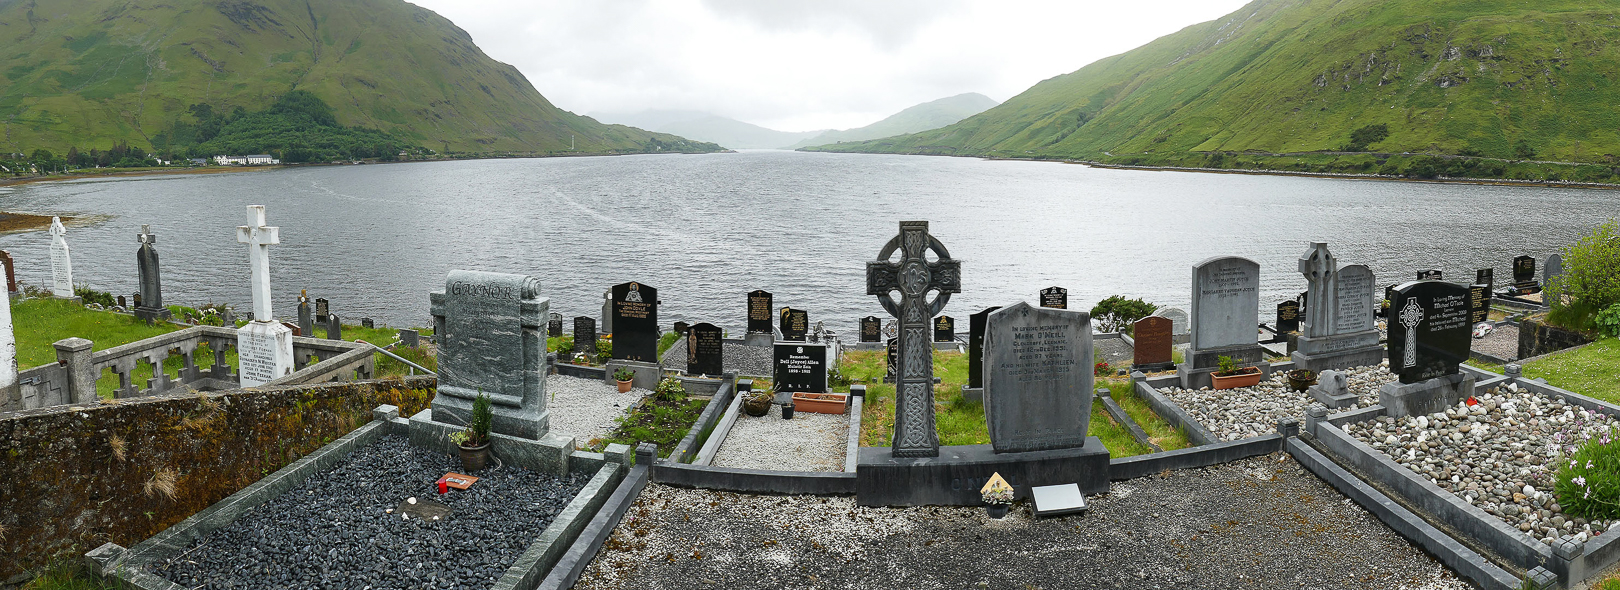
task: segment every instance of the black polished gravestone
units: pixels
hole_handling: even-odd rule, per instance
[[[934,320],[933,338],[934,342],[951,342],[955,341],[954,319],[949,316],[940,316]]]
[[[329,315],[329,303],[327,299],[321,298],[317,298],[315,301],[315,323],[326,323],[328,320],[327,316]]]
[[[1416,280],[1421,281],[1438,281],[1443,280],[1443,272],[1439,269],[1429,269],[1427,270],[1418,271],[1416,275]]]
[[[827,391],[827,345],[818,343],[776,343],[774,348],[773,371],[774,382],[780,392],[804,392],[823,393]]]
[[[969,320],[968,359],[968,388],[978,389],[983,387],[982,382],[983,372],[982,368],[983,354],[983,345],[987,319],[990,314],[1000,308],[1000,306],[994,306],[970,315]]]
[[[898,338],[891,337],[886,340],[886,371],[884,379],[884,383],[894,383],[897,369],[899,349],[898,346]]]
[[[1476,284],[1484,284],[1488,291],[1494,290],[1494,268],[1485,268],[1476,270]]]
[[[628,282],[613,286],[611,291],[613,338],[612,357],[616,359],[653,363],[657,363],[657,346],[660,334],[657,319],[657,288],[635,282]]]
[[[783,307],[780,314],[780,328],[783,340],[801,342],[805,341],[810,328],[807,311]]]
[[[723,330],[715,325],[704,322],[689,327],[685,333],[688,352],[687,373],[691,375],[719,375],[723,373]]]
[[[860,321],[860,342],[878,342],[882,341],[881,335],[882,331],[882,324],[880,319],[875,316],[868,316]]]
[[[549,313],[547,331],[548,337],[559,337],[563,335],[563,317],[560,313]]]
[[[373,318],[361,318],[361,328],[375,329],[375,323]]]
[[[1040,302],[1040,307],[1059,309],[1067,309],[1067,289],[1056,286],[1040,290],[1039,296]]]
[[[762,290],[755,290],[747,294],[747,309],[748,333],[772,334],[772,293]]]
[[[1487,322],[1489,318],[1490,305],[1492,296],[1489,285],[1485,284],[1474,284],[1469,287],[1469,321],[1470,325]]]
[[[1279,338],[1284,334],[1291,332],[1298,332],[1300,327],[1300,306],[1297,301],[1289,300],[1278,304],[1276,310],[1276,319],[1275,330]]]
[[[672,326],[672,331],[678,334],[685,335],[690,328],[690,324],[683,321],[676,321]]]
[[[596,344],[597,340],[595,319],[588,316],[576,316],[573,321],[573,352],[578,353],[589,353],[594,355],[597,351]]]
[[[1468,359],[1471,345],[1471,327],[1469,321],[1469,288],[1441,281],[1421,281],[1403,284],[1394,290],[1388,325],[1388,341],[1390,370],[1400,376],[1400,382],[1410,384],[1458,373],[1458,365]]]
[[[1533,293],[1539,286],[1536,280],[1536,258],[1526,255],[1515,257],[1513,262],[1514,276],[1514,287],[1522,293]]]

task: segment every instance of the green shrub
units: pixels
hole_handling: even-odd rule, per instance
[[[565,335],[563,336],[548,338],[548,352],[567,353],[573,351],[574,340],[572,335]]]
[[[665,352],[684,335],[676,332],[672,331],[661,334],[657,349],[658,358],[662,358]]]
[[[1559,464],[1554,486],[1555,492],[1564,511],[1574,516],[1592,519],[1609,519],[1620,518],[1620,439],[1615,438],[1620,432],[1607,427],[1594,434],[1578,446],[1566,446],[1566,460]],[[1574,448],[1573,453],[1568,453],[1569,448]]]
[[[597,342],[597,350],[598,362],[604,363],[612,358],[613,345],[611,339],[599,338]]]
[[[475,445],[488,441],[492,418],[492,402],[488,395],[480,391],[473,404],[468,428],[473,433]]]
[[[657,386],[655,394],[658,399],[665,401],[680,401],[686,399],[687,393],[680,379],[671,377],[661,380]]]
[[[1598,314],[1594,319],[1595,327],[1600,334],[1611,337],[1620,337],[1620,303],[1616,303]]]
[[[1340,151],[1353,152],[1366,152],[1369,145],[1382,141],[1390,135],[1386,124],[1377,124],[1360,127],[1352,132],[1349,143]]]
[[[88,287],[88,285],[81,283],[74,286],[74,295],[81,298],[84,304],[96,303],[106,307],[111,307],[116,305],[116,300],[110,293],[94,290]]]
[[[1563,272],[1544,286],[1543,298],[1551,307],[1548,318],[1551,323],[1577,330],[1591,330],[1597,327],[1595,321],[1599,314],[1620,302],[1620,227],[1611,219],[1577,242],[1562,250]]]
[[[1090,312],[1093,321],[1098,322],[1101,332],[1121,332],[1131,335],[1134,322],[1150,315],[1157,309],[1156,305],[1146,302],[1141,299],[1127,299],[1119,295],[1115,295],[1102,300],[1093,307]]]

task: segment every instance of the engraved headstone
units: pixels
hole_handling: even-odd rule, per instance
[[[573,352],[578,353],[586,353],[594,355],[597,351],[596,341],[597,343],[596,323],[595,319],[588,316],[576,316],[573,321]]]
[[[313,335],[313,325],[311,304],[306,290],[301,290],[298,300],[297,311],[297,318],[298,330],[300,335]]]
[[[1240,257],[1214,257],[1198,263],[1192,270],[1191,346],[1186,364],[1188,369],[1212,369],[1218,366],[1218,356],[1228,356],[1240,362],[1256,362],[1263,359],[1265,352],[1258,344],[1258,307],[1259,263]]]
[[[481,393],[490,396],[494,413],[491,431],[521,438],[538,439],[546,433],[549,425],[546,404],[546,343],[542,329],[549,314],[549,300],[541,296],[539,280],[531,276],[480,271],[452,270],[447,274],[444,291],[430,293],[430,305],[438,341],[438,388],[432,403],[432,420],[449,424],[467,424],[475,398]]]
[[[687,365],[687,373],[693,375],[719,375],[723,373],[723,330],[712,324],[704,322],[689,327],[686,333],[688,354]]]
[[[128,309],[127,301],[126,296],[122,295],[118,295],[116,298],[116,305],[121,308]]]
[[[884,383],[894,383],[898,364],[898,357],[899,351],[898,338],[891,337],[886,339],[885,374]]]
[[[899,233],[885,244],[875,260],[867,263],[867,294],[877,296],[884,309],[899,321],[898,368],[896,372],[895,429],[891,454],[895,457],[936,457],[939,453],[934,411],[932,345],[929,336],[929,320],[942,312],[952,293],[961,292],[960,262],[952,259],[941,242],[929,234],[927,221],[901,221],[899,225]],[[938,258],[929,263],[927,254],[932,249]],[[937,294],[933,300],[927,299],[930,291]],[[889,260],[898,252],[898,261]],[[897,292],[901,295],[898,301],[893,295]]]
[[[955,338],[954,319],[949,316],[940,316],[934,320],[934,327],[933,340],[936,342],[954,342]]]
[[[1538,292],[1542,286],[1536,280],[1536,269],[1537,263],[1535,258],[1527,255],[1523,255],[1514,258],[1513,264],[1514,274],[1514,288],[1521,294],[1528,294]]]
[[[1489,318],[1490,303],[1492,295],[1488,286],[1484,284],[1469,285],[1469,321],[1470,325],[1487,322]]]
[[[334,314],[328,314],[326,324],[326,335],[327,339],[336,340],[343,340],[342,325],[338,317]]]
[[[361,319],[361,327],[369,329],[375,329],[375,323],[373,318],[366,317]]]
[[[1428,269],[1428,270],[1417,271],[1416,280],[1420,281],[1431,280],[1443,280],[1443,272],[1439,269]]]
[[[1169,370],[1172,366],[1172,321],[1166,318],[1149,315],[1133,324],[1134,352],[1132,371],[1151,372]]]
[[[4,263],[6,282],[6,290],[9,295],[18,295],[20,293],[15,276],[15,262],[10,252],[5,250],[0,250],[0,263]]]
[[[772,334],[773,319],[772,314],[772,293],[762,290],[755,290],[747,294],[747,307],[748,333]]]
[[[1553,253],[1547,257],[1542,268],[1542,285],[1550,285],[1554,279],[1560,276],[1563,272],[1562,256],[1558,253]]]
[[[1298,302],[1293,300],[1289,300],[1278,304],[1276,310],[1276,317],[1275,330],[1279,335],[1299,331],[1300,323],[1300,307]]]
[[[1458,373],[1458,364],[1468,359],[1471,345],[1471,326],[1468,320],[1469,303],[1467,287],[1440,281],[1421,281],[1403,284],[1395,289],[1389,324],[1389,349],[1390,371],[1399,374],[1401,383],[1413,383]]]
[[[628,282],[612,287],[613,358],[633,361],[657,363],[657,345],[660,334],[657,319],[657,288],[635,282]]]
[[[70,298],[74,296],[71,257],[69,248],[65,240],[65,228],[58,217],[53,217],[49,232],[52,237],[51,253],[52,269],[52,276],[51,291],[53,296],[61,298]]]
[[[788,341],[805,341],[810,328],[807,311],[799,310],[785,307],[781,309],[780,320],[780,328],[783,340]]]
[[[1186,311],[1176,308],[1163,308],[1156,311],[1153,315],[1166,318],[1172,320],[1172,336],[1174,344],[1187,344],[1190,340],[1190,319]]]
[[[236,319],[233,308],[225,307],[221,314],[222,323],[224,327],[231,328],[236,327]]]
[[[419,347],[420,342],[420,335],[418,331],[413,329],[401,329],[399,332],[399,339],[402,346],[413,348]]]
[[[135,316],[150,323],[157,320],[163,320],[172,317],[172,313],[163,305],[158,253],[155,248],[156,235],[151,233],[149,225],[142,225],[141,232],[137,237],[138,241],[137,261],[140,289],[142,296],[143,305],[134,310]]]
[[[1031,306],[1022,302],[994,311],[988,318],[985,341],[984,407],[992,447],[996,453],[1034,451],[1079,447],[1085,444],[1092,406],[1093,347],[1090,317],[1088,313]]]
[[[604,292],[601,316],[600,334],[612,335],[614,332],[613,294],[611,289]]]
[[[968,345],[969,350],[968,363],[968,388],[978,389],[983,387],[983,344],[987,318],[994,311],[1000,309],[1000,306],[992,306],[969,316],[969,327],[970,331]]]
[[[329,300],[322,298],[315,299],[315,322],[324,324],[329,321],[327,316],[330,315]]]
[[[563,335],[563,316],[558,313],[552,312],[548,314],[547,334],[549,338],[559,337]]]
[[[860,342],[879,342],[882,340],[881,333],[882,328],[881,321],[875,316],[868,316],[860,321]]]
[[[269,262],[269,246],[279,244],[279,228],[266,225],[265,207],[261,205],[249,205],[248,210],[248,225],[237,227],[237,241],[248,246],[254,320],[237,330],[238,371],[242,387],[255,387],[292,373],[295,368],[292,345],[293,330],[273,320]]]
[[[691,326],[687,322],[681,321],[673,322],[672,331],[678,334],[685,335]]]
[[[1476,278],[1475,283],[1480,284],[1484,284],[1488,290],[1494,290],[1494,268],[1485,268],[1476,270]]]
[[[1298,258],[1298,268],[1307,281],[1309,297],[1313,304],[1306,308],[1296,349],[1291,355],[1297,368],[1316,371],[1380,364],[1383,354],[1375,324],[1374,294],[1376,287],[1374,274],[1365,265],[1351,265],[1339,268],[1326,243],[1312,242],[1310,248]]]
[[[1041,307],[1057,309],[1067,309],[1067,289],[1055,286],[1040,290],[1039,297]]]
[[[774,346],[774,382],[780,392],[808,392],[823,393],[827,391],[827,345],[819,343],[779,342]]]

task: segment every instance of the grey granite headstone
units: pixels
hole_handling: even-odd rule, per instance
[[[1156,311],[1153,315],[1170,319],[1172,323],[1172,340],[1174,344],[1187,344],[1190,336],[1189,319],[1187,312],[1178,308],[1165,308]]]
[[[545,388],[546,371],[546,343],[543,331],[549,310],[549,299],[540,296],[539,280],[531,276],[477,271],[453,270],[447,275],[445,291],[432,293],[430,299],[438,343],[438,393],[432,403],[433,421],[465,425],[474,399],[480,392],[490,395],[495,410],[492,431],[521,438],[540,439],[548,430]]]
[[[1560,253],[1555,253],[1548,256],[1542,268],[1542,286],[1550,285],[1552,281],[1563,273],[1562,257]]]
[[[1308,284],[1308,298],[1313,303],[1306,308],[1304,324],[1292,355],[1296,368],[1316,371],[1374,365],[1381,362],[1383,354],[1375,324],[1375,304],[1376,280],[1370,269],[1363,265],[1352,265],[1339,268],[1326,243],[1313,242],[1298,260],[1298,267]]]
[[[164,320],[172,317],[172,313],[163,304],[158,253],[155,248],[156,235],[151,233],[149,225],[142,225],[141,233],[137,237],[140,245],[137,254],[140,289],[143,303],[133,311],[136,316],[150,323],[157,320]]]
[[[600,334],[609,335],[613,334],[614,326],[613,322],[612,301],[612,290],[603,292],[603,304],[601,316],[601,324],[598,326]]]
[[[326,329],[327,339],[336,340],[343,340],[342,329],[342,324],[338,317],[334,314],[328,314],[326,325]]]
[[[1265,352],[1258,344],[1259,263],[1240,257],[1216,257],[1199,262],[1192,270],[1192,308],[1190,316],[1190,347],[1187,365],[1188,369],[1206,369],[1218,366],[1218,356],[1228,356],[1243,362],[1255,362],[1263,359]]]
[[[297,311],[298,327],[299,335],[307,337],[313,335],[313,325],[311,303],[307,295],[307,290],[302,291],[298,299]]]
[[[992,447],[998,453],[1047,450],[1080,447],[1085,444],[1092,406],[1093,370],[1093,344],[1090,316],[1084,312],[1032,306],[1024,301],[993,312],[987,320],[984,348],[984,406]]]
[[[407,347],[414,348],[418,347],[420,342],[419,331],[412,329],[401,329],[399,332],[399,339],[402,345]]]

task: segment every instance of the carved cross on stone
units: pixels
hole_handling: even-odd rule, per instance
[[[1423,310],[1415,298],[1410,298],[1401,312],[1399,318],[1406,331],[1405,336],[1405,348],[1402,369],[1413,367],[1417,364],[1417,328],[1425,315]]]
[[[939,446],[934,413],[931,319],[943,310],[951,294],[960,292],[960,262],[952,259],[944,246],[928,233],[928,221],[901,221],[899,234],[882,247],[876,261],[867,262],[867,294],[877,296],[884,309],[899,320],[897,383],[895,430],[891,454],[896,457],[936,457]],[[929,262],[926,254],[931,248],[937,256],[937,261]],[[896,251],[901,252],[897,261],[889,261]],[[932,301],[927,298],[930,291],[938,293]],[[898,302],[892,294],[897,291],[901,294]]]
[[[269,246],[279,244],[279,227],[267,226],[264,205],[249,205],[247,209],[249,225],[238,226],[237,242],[249,245],[251,279],[254,321],[271,321],[273,317],[270,284],[269,259]]]
[[[1326,243],[1312,242],[1311,249],[1297,259],[1299,271],[1306,277],[1308,288],[1306,301],[1313,303],[1306,307],[1304,336],[1316,338],[1329,336],[1334,328],[1336,309],[1336,281],[1337,267],[1336,260],[1329,250]]]

